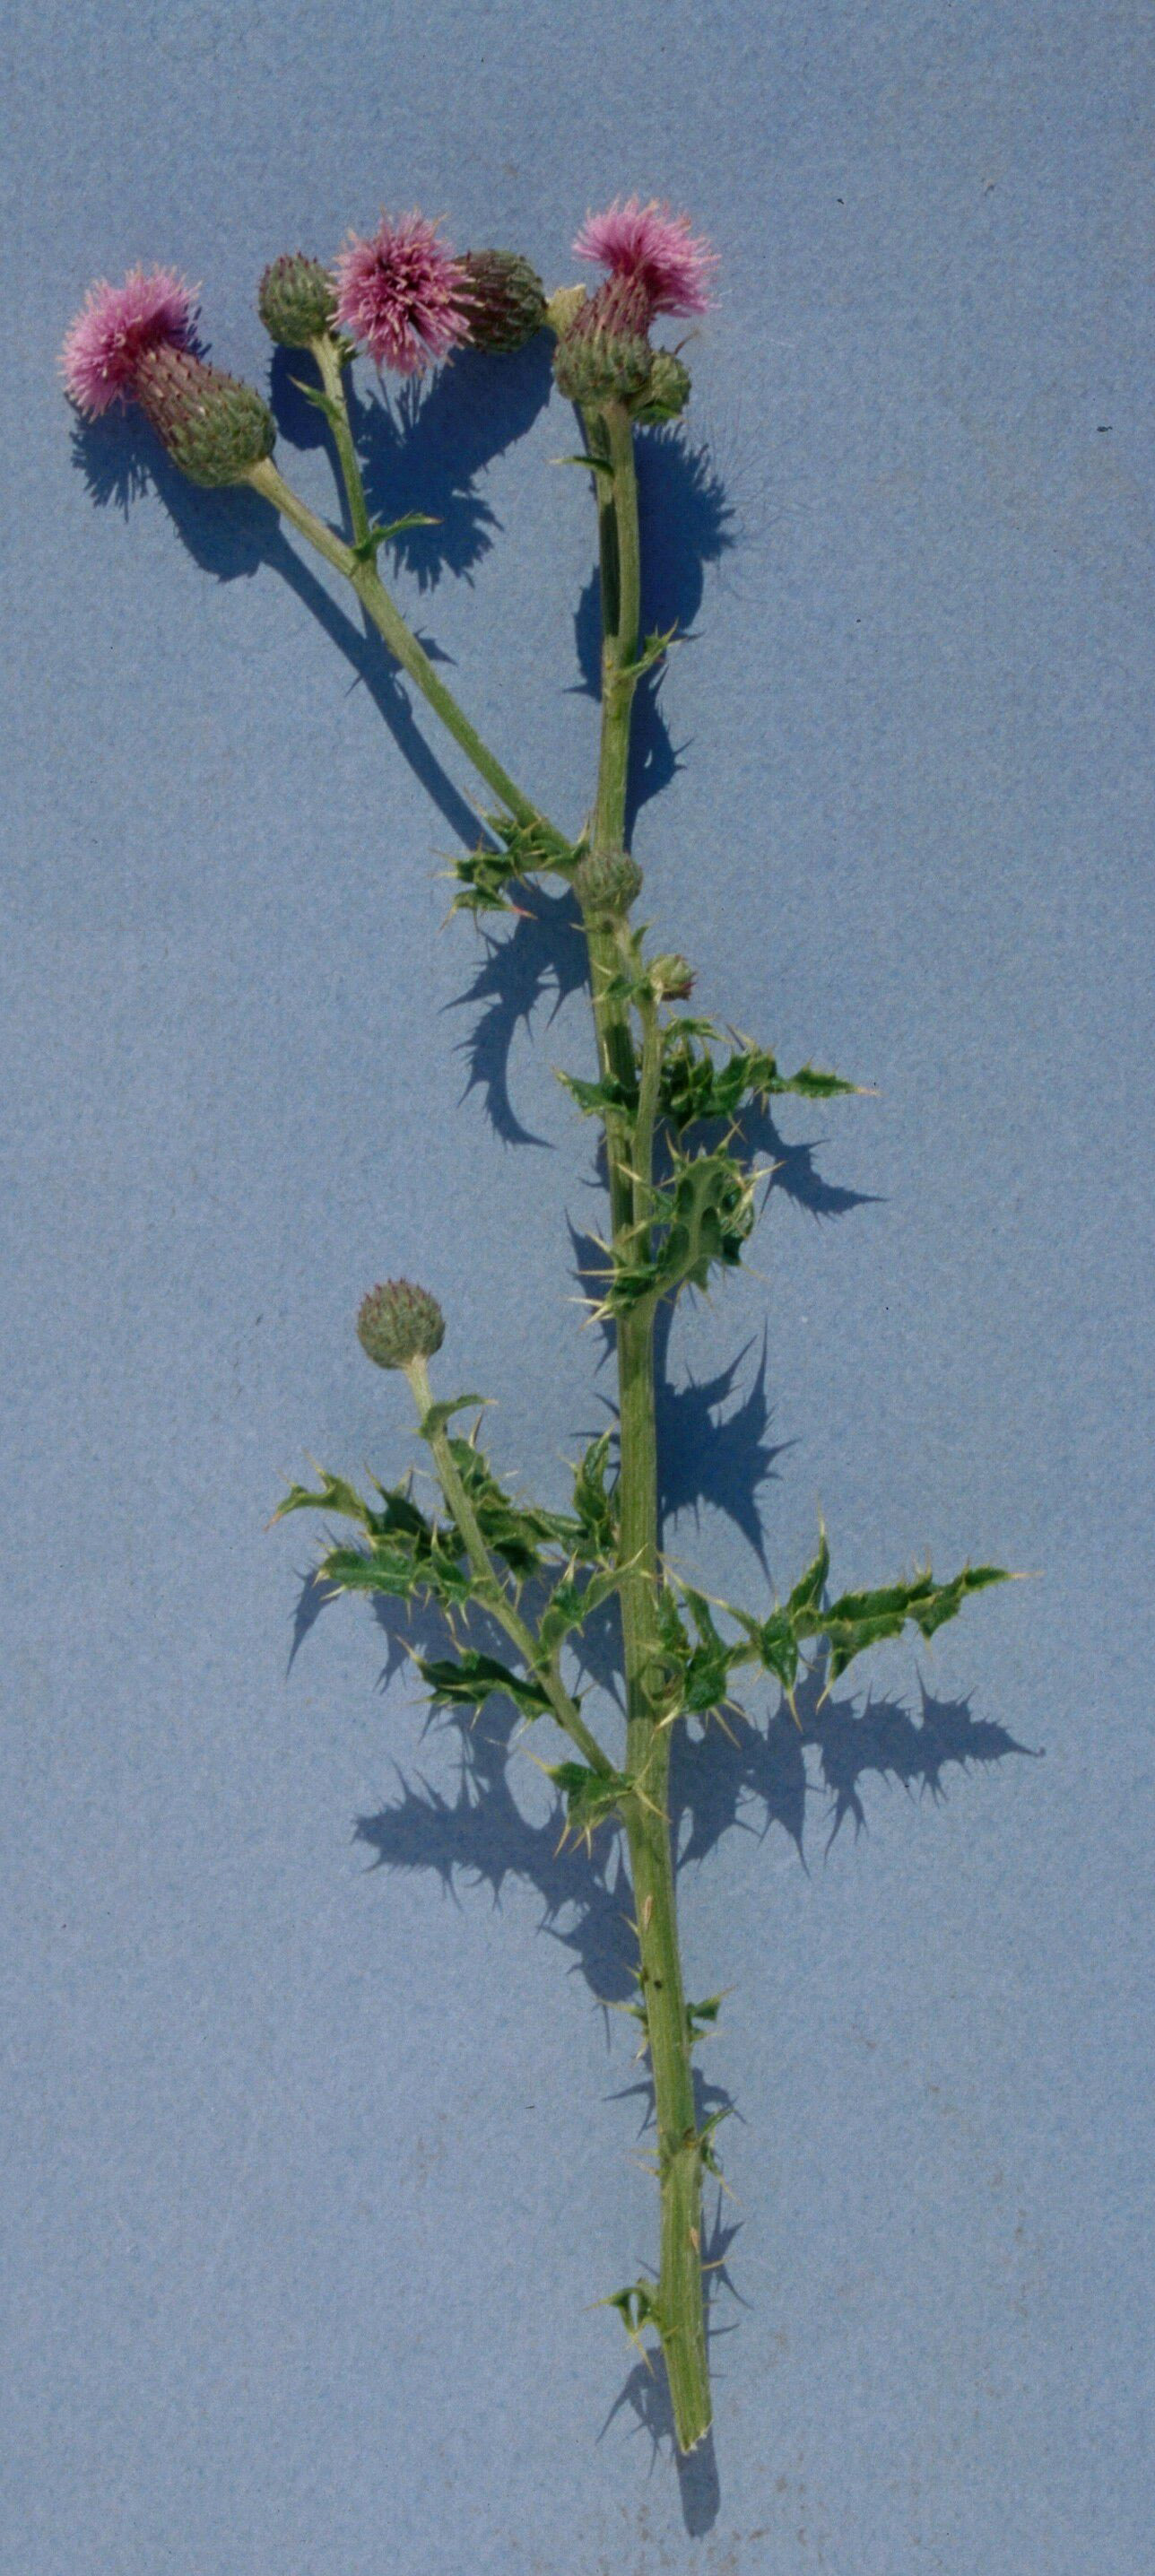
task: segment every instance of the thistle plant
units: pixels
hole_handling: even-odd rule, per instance
[[[327,524],[296,494],[274,461],[276,421],[260,393],[215,369],[200,345],[195,297],[175,271],[159,268],[93,287],[63,346],[64,387],[86,416],[136,402],[183,473],[204,486],[247,485],[348,583],[383,645],[455,743],[485,792],[477,845],[455,861],[453,910],[484,918],[516,911],[528,884],[554,878],[573,895],[586,939],[597,1072],[562,1075],[576,1111],[600,1131],[609,1204],[592,1307],[614,1343],[617,1424],[584,1447],[564,1509],[511,1490],[462,1418],[482,1402],[433,1382],[448,1327],[430,1290],[399,1277],[368,1290],[356,1323],[365,1356],[406,1380],[438,1500],[426,1509],[408,1477],[360,1490],[335,1472],[288,1491],[275,1517],[315,1510],[349,1527],[321,1556],[317,1576],[331,1591],[388,1595],[443,1621],[446,1653],[416,1659],[432,1704],[474,1711],[501,1694],[556,1757],[544,1762],[572,1838],[624,1840],[632,1886],[638,2043],[649,2065],[660,2216],[657,2270],[609,2294],[633,2340],[656,2335],[664,2355],[677,2442],[689,2452],[711,2424],[701,2221],[704,2177],[720,2173],[718,2118],[698,2111],[692,2051],[717,2022],[721,1997],[688,1998],[680,1958],[669,1802],[670,1756],[678,1728],[724,1726],[745,1676],[778,1689],[793,1714],[800,1677],[816,1669],[829,1689],[867,1648],[910,1629],[927,1640],[976,1592],[1008,1578],[1000,1567],[969,1564],[942,1580],[927,1566],[875,1588],[834,1588],[826,1532],[784,1598],[745,1607],[708,1597],[665,1559],[659,1545],[654,1326],[663,1308],[741,1263],[766,1197],[742,1121],[783,1092],[823,1099],[855,1092],[854,1081],[808,1064],[786,1072],[769,1045],[735,1035],[691,1007],[691,964],[662,948],[643,919],[643,874],[626,846],[627,774],[638,685],[668,654],[673,633],[642,634],[636,427],[680,418],[692,391],[681,350],[654,342],[655,325],[708,311],[717,258],[682,216],[633,196],[586,220],[572,248],[601,278],[547,290],[521,254],[487,247],[458,256],[417,212],[348,239],[331,262],[288,252],[264,269],[256,304],[271,339],[296,353],[329,431],[343,498],[343,526]],[[592,801],[579,823],[555,821],[479,734],[410,628],[380,573],[381,550],[412,520],[375,521],[368,507],[346,386],[358,352],[393,375],[416,376],[469,347],[513,353],[541,329],[553,334],[556,389],[581,415],[577,465],[588,477],[596,517],[602,629],[600,754]],[[580,1632],[604,1605],[617,1623],[623,1707],[585,1681]],[[454,1320],[450,1346],[469,1339],[468,1320]]]

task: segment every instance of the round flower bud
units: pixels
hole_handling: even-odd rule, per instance
[[[568,331],[587,300],[587,291],[583,284],[555,289],[547,301],[544,318],[547,325],[558,337]]]
[[[462,297],[468,320],[468,345],[491,353],[510,354],[524,346],[540,327],[545,316],[546,302],[542,281],[527,261],[518,254],[490,249],[465,253],[459,263],[465,274],[466,290]]]
[[[615,919],[623,917],[637,897],[643,882],[642,870],[630,854],[621,850],[586,854],[575,871],[572,883],[585,911],[593,917]]]
[[[427,1291],[403,1279],[379,1284],[364,1297],[357,1316],[357,1332],[364,1351],[375,1364],[386,1369],[404,1368],[415,1360],[431,1357],[441,1346],[445,1329],[443,1314],[436,1300]]]
[[[685,999],[690,994],[694,980],[693,971],[687,959],[679,953],[667,953],[647,961],[646,974],[656,999]]]
[[[281,255],[264,270],[258,289],[258,311],[265,328],[275,343],[290,347],[303,347],[332,331],[335,318],[335,292],[332,278],[319,262],[302,253]]]
[[[184,350],[165,345],[148,350],[140,360],[134,380],[134,394],[176,464],[192,481],[211,488],[243,481],[254,466],[272,454],[277,430],[272,414],[256,390]]]
[[[643,287],[636,280],[612,277],[581,306],[571,324],[559,338],[554,357],[554,376],[562,396],[584,407],[612,399],[628,402],[643,394],[649,382],[654,357],[648,340],[649,302]]]
[[[635,406],[634,417],[643,424],[662,423],[678,417],[685,408],[691,389],[691,380],[688,369],[676,354],[663,350],[654,351],[650,377],[642,401]]]

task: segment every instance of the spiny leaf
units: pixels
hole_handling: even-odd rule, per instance
[[[442,523],[430,514],[412,511],[386,524],[374,524],[351,549],[358,560],[374,562],[381,547],[409,529],[422,526],[435,526]]]
[[[418,1426],[420,1436],[429,1443],[436,1433],[445,1427],[454,1414],[461,1410],[476,1407],[486,1407],[492,1400],[484,1398],[474,1393],[465,1393],[454,1399],[438,1400],[429,1408]]]
[[[581,1079],[559,1069],[557,1077],[568,1091],[583,1114],[604,1117],[624,1111],[630,1114],[636,1111],[639,1097],[637,1084],[628,1084],[614,1078],[593,1082]]]
[[[736,1266],[755,1221],[755,1177],[734,1157],[721,1148],[713,1153],[675,1159],[672,1187],[656,1192],[654,1218],[659,1231],[656,1247],[647,1255],[616,1252],[603,1308],[611,1314],[624,1314],[691,1285],[705,1289],[711,1268]]]
[[[638,679],[663,658],[677,637],[677,621],[668,630],[652,632],[645,637],[640,654],[631,664],[623,666],[619,674],[621,678]]]
[[[836,1683],[857,1655],[873,1644],[900,1635],[908,1618],[928,1641],[943,1624],[957,1614],[966,1596],[1010,1578],[1006,1570],[989,1566],[965,1567],[949,1582],[936,1584],[929,1567],[908,1582],[842,1595],[825,1610],[808,1610],[794,1620],[798,1634],[825,1636],[830,1646],[828,1684]]]
[[[556,466],[575,466],[588,469],[597,474],[603,474],[613,479],[613,466],[607,460],[588,453],[560,456],[549,461]]]
[[[615,1556],[618,1543],[619,1523],[616,1499],[607,1488],[608,1463],[613,1433],[607,1430],[588,1445],[579,1463],[574,1477],[573,1500],[577,1529],[572,1549],[583,1561],[597,1563]]]
[[[788,1597],[787,1612],[795,1623],[799,1614],[812,1608],[820,1601],[829,1571],[829,1550],[825,1530],[822,1528],[817,1554]]]
[[[531,1720],[549,1709],[551,1704],[547,1693],[532,1676],[516,1673],[492,1656],[465,1649],[456,1660],[418,1658],[419,1669],[433,1691],[435,1705],[461,1704],[480,1707],[491,1694],[506,1694]]]
[[[622,1801],[636,1786],[630,1774],[596,1772],[584,1763],[568,1760],[556,1765],[546,1766],[548,1776],[563,1794],[566,1811],[566,1831],[592,1848],[592,1835],[598,1826],[614,1817]]]
[[[720,1065],[714,1062],[709,1041],[720,1035],[708,1021],[684,1018],[673,1021],[666,1032],[659,1095],[661,1112],[679,1132],[695,1121],[733,1118],[743,1105],[787,1092],[820,1099],[854,1092],[858,1087],[835,1074],[806,1065],[793,1075],[781,1073],[773,1052],[743,1044]]]
[[[618,1567],[612,1567],[595,1574],[585,1583],[564,1579],[557,1584],[538,1623],[539,1642],[544,1652],[551,1653],[569,1633],[580,1629],[597,1608],[617,1589],[621,1577]]]
[[[372,1526],[373,1516],[369,1506],[347,1481],[324,1470],[319,1470],[322,1480],[321,1489],[316,1491],[293,1484],[273,1515],[274,1524],[297,1510],[314,1508],[332,1511],[355,1520],[365,1527]]]
[[[720,1993],[699,2002],[686,2002],[687,2034],[691,2047],[715,2030],[724,1996]]]
[[[452,1437],[448,1443],[489,1549],[499,1555],[520,1582],[540,1569],[543,1548],[551,1545],[564,1547],[572,1527],[567,1517],[534,1505],[522,1504],[511,1498],[497,1479],[482,1452],[471,1442]]]
[[[640,2281],[604,2298],[598,2303],[615,2309],[620,2315],[629,2339],[641,2349],[640,2337],[645,2327],[652,2326],[661,2333],[661,2318],[655,2286],[645,2281]]]

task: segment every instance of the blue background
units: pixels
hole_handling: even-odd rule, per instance
[[[9,688],[4,2566],[16,2576],[1128,2576],[1151,2566],[1151,2107],[1140,2019],[1151,1989],[1149,1676],[1151,124],[1155,43],[1147,10],[976,0],[927,6],[16,6],[3,224]],[[715,2450],[678,2478],[660,2388],[591,2301],[636,2275],[656,2243],[626,2024],[598,2004],[622,1937],[613,1879],[554,1861],[549,1802],[533,1764],[422,1734],[404,1661],[363,1604],[312,1616],[309,1523],[264,1536],[282,1478],[408,1455],[407,1402],[361,1361],[351,1319],[364,1286],[392,1269],[423,1278],[450,1317],[442,1384],[485,1387],[500,1465],[556,1499],[609,1378],[579,1329],[567,1225],[596,1223],[588,1137],[550,1069],[590,1063],[575,948],[549,907],[503,960],[466,925],[436,873],[469,829],[462,770],[440,752],[313,563],[299,569],[249,497],[197,495],[114,422],[76,442],[53,373],[90,276],[157,259],[199,280],[215,355],[262,378],[270,356],[252,305],[264,261],[298,242],[328,257],[348,226],[416,203],[451,240],[517,244],[554,283],[587,206],[656,191],[690,209],[723,256],[721,301],[692,350],[690,445],[651,441],[644,474],[653,607],[693,627],[644,723],[636,844],[662,940],[695,961],[701,1002],[799,1061],[808,1054],[878,1087],[821,1112],[787,1103],[755,1265],[708,1306],[681,1310],[665,1396],[668,1538],[679,1562],[754,1606],[803,1565],[821,1506],[841,1584],[974,1552],[1041,1576],[973,1607],[932,1653],[891,1649],[821,1717],[684,1765],[682,1893],[690,1992],[731,1989],[705,2068],[741,2116],[724,2133]],[[379,494],[443,521],[394,568],[482,727],[533,790],[575,825],[591,793],[585,481],[539,351],[504,371],[462,362],[413,414],[366,415]],[[327,509],[329,465],[283,365],[281,463]]]

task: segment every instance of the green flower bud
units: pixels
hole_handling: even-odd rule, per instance
[[[136,398],[177,465],[194,482],[211,488],[244,481],[252,468],[272,454],[277,431],[272,413],[256,390],[182,349],[159,344],[145,353],[138,364],[133,387]]]
[[[258,289],[258,313],[272,340],[287,347],[303,347],[332,330],[335,317],[335,293],[331,277],[319,262],[302,253],[281,255],[264,270]]]
[[[656,999],[685,999],[691,991],[694,979],[693,971],[687,959],[679,953],[667,953],[647,961],[645,972]]]
[[[464,254],[459,263],[466,275],[467,291],[462,297],[468,311],[468,344],[490,353],[509,354],[523,347],[541,326],[547,306],[542,281],[526,260],[518,254],[489,249]]]
[[[591,299],[584,301],[571,324],[559,337],[554,357],[554,376],[562,396],[582,406],[593,406],[610,399],[631,402],[644,392],[649,382],[654,357],[648,340],[649,300],[638,280],[617,276],[609,278]]]
[[[665,422],[678,417],[685,408],[691,389],[691,380],[688,369],[675,353],[657,349],[653,355],[650,377],[643,400],[635,407],[635,419],[645,424]]]
[[[593,917],[616,919],[625,916],[641,889],[643,879],[642,870],[630,854],[621,850],[587,854],[574,872],[573,883],[584,910]]]
[[[427,1291],[403,1279],[379,1284],[364,1297],[358,1314],[357,1331],[364,1351],[375,1364],[386,1369],[404,1368],[415,1359],[429,1358],[441,1347],[445,1329],[444,1318],[438,1303]]]
[[[556,289],[547,301],[544,318],[547,326],[558,336],[568,332],[587,299],[587,290],[581,283]]]

